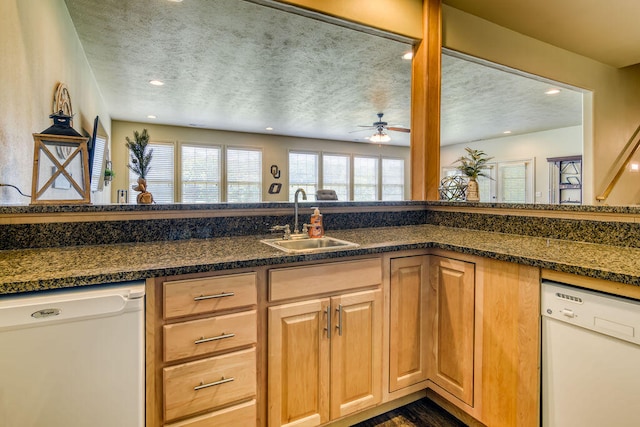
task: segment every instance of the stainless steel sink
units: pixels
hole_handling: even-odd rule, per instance
[[[325,236],[321,238],[309,238],[285,240],[281,238],[260,240],[261,242],[268,245],[288,253],[299,253],[318,252],[354,248],[359,246],[358,244]]]

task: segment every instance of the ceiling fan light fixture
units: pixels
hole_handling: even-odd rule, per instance
[[[379,131],[372,135],[369,139],[370,142],[379,143],[384,143],[392,141],[388,134],[382,131]]]

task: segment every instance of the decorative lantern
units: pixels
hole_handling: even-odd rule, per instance
[[[88,149],[87,144],[88,138],[83,137],[71,127],[72,116],[65,114],[62,110],[49,116],[55,122],[52,126],[38,134],[33,134],[35,143],[34,150],[34,162],[32,186],[31,204],[90,204],[90,181],[88,165]]]

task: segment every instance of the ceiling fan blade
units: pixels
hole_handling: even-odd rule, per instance
[[[386,129],[393,131],[399,132],[410,133],[410,129],[406,128],[394,127],[387,127]]]

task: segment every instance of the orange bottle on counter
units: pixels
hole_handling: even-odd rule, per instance
[[[315,207],[310,219],[309,236],[311,238],[320,238],[324,236],[324,232],[322,216],[319,211],[319,208]]]

